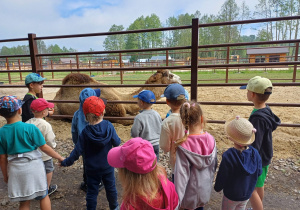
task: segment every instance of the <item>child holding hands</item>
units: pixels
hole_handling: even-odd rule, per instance
[[[11,201],[16,201],[20,202],[19,209],[30,209],[30,200],[35,199],[40,201],[40,209],[51,209],[51,203],[49,198],[47,188],[48,190],[44,164],[41,157],[41,153],[36,149],[38,148],[48,155],[60,161],[64,159],[50,147],[46,143],[44,138],[39,129],[34,125],[21,122],[22,107],[23,102],[14,96],[4,96],[0,98],[0,115],[6,119],[7,124],[0,128],[0,165],[4,178],[4,182],[8,183],[8,195]]]
[[[105,104],[104,99],[99,98],[96,96],[92,96],[84,100],[82,108],[86,119],[89,123],[82,131],[76,144],[75,147],[68,158],[61,162],[61,166],[70,166],[83,154],[85,171],[87,178],[87,184],[86,205],[88,210],[95,210],[97,206],[97,198],[99,191],[99,185],[102,179],[105,188],[106,194],[109,204],[111,210],[119,209],[119,205],[117,199],[117,192],[115,184],[114,168],[109,165],[107,161],[107,156],[108,152],[111,148],[119,145],[121,141],[116,132],[112,124],[108,121],[103,119],[105,111]]]
[[[40,98],[33,100],[30,106],[31,109],[34,116],[35,117],[30,119],[25,123],[33,124],[39,129],[44,137],[46,142],[51,148],[55,149],[56,145],[55,136],[54,132],[53,132],[51,124],[47,122],[47,121],[43,119],[48,115],[50,109],[54,108],[54,104],[52,103],[47,102],[44,98]],[[48,187],[48,195],[50,195],[56,191],[57,189],[57,184],[51,185],[50,186],[52,178],[54,169],[53,161],[52,157],[48,155],[41,151],[42,153],[42,159],[44,163],[46,171]]]
[[[139,137],[128,140],[124,145],[110,150],[107,157],[109,164],[113,167],[118,168],[118,175],[123,188],[123,192],[121,210],[132,210],[137,209],[150,210],[161,209],[172,210],[177,208],[178,204],[178,197],[173,183],[168,180],[165,169],[157,163],[156,155],[155,155],[153,147],[150,142]]]
[[[229,149],[223,154],[222,159],[216,179],[214,189],[218,192],[223,190],[222,209],[226,210],[245,209],[249,199],[255,187],[258,177],[262,172],[262,164],[260,156],[257,150],[250,145],[254,142],[256,129],[253,126],[248,120],[238,116],[234,119],[225,123],[225,132],[228,136],[229,140],[233,141],[234,147]]]
[[[184,209],[195,209],[200,210],[209,201],[211,194],[213,180],[217,165],[217,149],[215,140],[213,136],[203,130],[205,123],[202,110],[198,103],[190,102],[185,102],[180,109],[180,115],[185,129],[185,133],[184,137],[176,141],[176,158],[174,174],[176,191],[177,191],[180,203],[180,207]]]

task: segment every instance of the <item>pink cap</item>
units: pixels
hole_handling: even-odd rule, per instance
[[[156,161],[153,167],[153,163],[156,158],[153,147],[150,142],[139,137],[133,138],[129,140],[121,146],[113,148],[109,151],[107,158],[108,162],[112,167],[119,168],[125,168],[135,173],[141,174],[145,174],[150,172],[155,169],[156,165]]]
[[[37,112],[39,112],[45,110],[47,108],[54,108],[54,104],[52,103],[47,102],[44,98],[39,98],[34,100],[33,100],[30,106],[31,109]]]

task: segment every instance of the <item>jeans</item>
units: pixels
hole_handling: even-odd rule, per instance
[[[153,148],[157,158],[157,163],[159,160],[159,145],[155,145],[154,147],[153,145]]]
[[[115,209],[118,207],[117,194],[115,183],[114,169],[112,169],[107,172],[103,173],[103,171],[94,171],[92,172],[86,171],[87,179],[87,189],[86,202],[87,210],[96,210],[97,202],[97,198],[99,191],[99,185],[102,179],[105,188],[107,201],[108,199],[110,209]]]

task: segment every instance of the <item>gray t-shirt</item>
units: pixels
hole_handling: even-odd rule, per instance
[[[159,145],[159,141],[160,137],[161,129],[162,122],[161,117],[155,110],[151,109],[152,110],[144,110],[134,118],[134,122],[132,127],[131,130],[131,135],[133,138],[138,137],[140,137],[144,139],[149,141],[153,146],[158,145]]]

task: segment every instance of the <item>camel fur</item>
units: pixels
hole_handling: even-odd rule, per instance
[[[101,96],[109,101],[116,101],[120,100],[129,101],[137,101],[132,97],[138,93],[143,90],[150,90],[155,93],[156,100],[159,100],[164,91],[165,87],[142,87],[135,91],[129,94],[120,93],[114,88],[105,88],[101,87]],[[129,115],[133,116],[137,114],[139,110],[138,104],[130,104],[108,103],[106,107],[106,112],[105,116],[124,117]],[[162,84],[181,83],[180,77],[172,73],[167,70],[157,70],[144,84]],[[105,83],[99,82],[85,74],[77,73],[70,73],[63,79],[62,84],[65,85],[77,85],[82,84],[86,85],[90,84],[91,85],[98,84],[105,85]],[[79,100],[80,93],[84,87],[61,87],[56,94],[54,100]],[[79,108],[79,103],[56,103],[56,113],[63,115],[73,115],[75,111]]]

